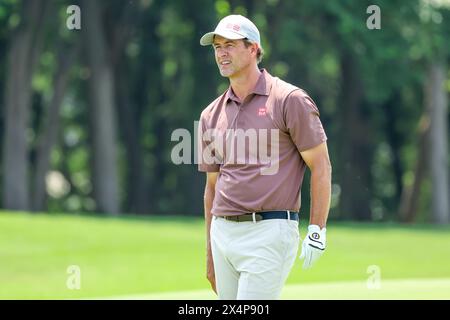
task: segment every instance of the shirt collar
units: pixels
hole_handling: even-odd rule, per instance
[[[269,95],[272,84],[272,77],[264,68],[259,70],[262,72],[252,92],[253,93],[260,95],[264,95],[268,96]]]
[[[272,76],[263,68],[264,69],[260,69],[261,73],[256,84],[254,88],[251,92],[252,93],[259,95],[264,95],[268,96],[270,92],[272,85]],[[239,98],[235,95],[230,85],[225,96],[225,101],[228,101],[230,99],[239,102]]]

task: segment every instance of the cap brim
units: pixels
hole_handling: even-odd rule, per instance
[[[222,31],[220,32],[211,32],[207,33],[201,37],[200,42],[201,46],[207,46],[213,44],[214,36],[218,35],[227,39],[234,40],[240,39],[244,39],[245,37],[238,33],[231,31]]]

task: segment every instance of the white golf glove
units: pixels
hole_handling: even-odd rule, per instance
[[[299,258],[304,260],[303,269],[307,269],[311,267],[320,257],[323,253],[325,249],[326,245],[326,228],[320,229],[319,225],[309,225],[308,229],[308,233],[303,241],[302,246],[302,250],[301,254]]]

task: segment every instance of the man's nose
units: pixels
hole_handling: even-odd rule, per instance
[[[219,48],[217,50],[217,56],[220,58],[225,57],[228,53],[225,49]]]

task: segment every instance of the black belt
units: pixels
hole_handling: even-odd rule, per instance
[[[264,212],[256,212],[255,215],[255,220],[257,221],[271,219],[288,219],[287,215],[288,211],[266,211]],[[254,214],[250,213],[248,214],[228,216],[217,216],[220,218],[231,221],[240,222],[249,221],[253,221],[253,215]],[[293,212],[289,211],[290,220],[294,220],[297,221],[299,220],[299,216],[297,212]]]

